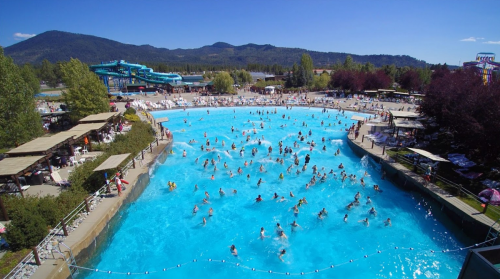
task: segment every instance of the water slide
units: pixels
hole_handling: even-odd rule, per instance
[[[174,82],[178,81],[182,81],[182,77],[180,75],[171,73],[161,73],[155,72],[150,68],[144,65],[138,64],[128,63],[123,60],[119,60],[121,61],[116,61],[94,65],[90,66],[90,69],[100,76],[105,77],[111,76],[112,77],[136,79],[147,83],[158,84],[165,84]]]

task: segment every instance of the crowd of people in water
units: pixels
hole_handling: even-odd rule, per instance
[[[311,154],[306,154],[302,165],[296,150],[305,145],[311,152],[321,144],[321,150],[327,152],[325,136],[321,138],[321,143],[319,144],[312,140],[312,130],[308,128],[308,124],[303,120],[302,128],[309,131],[304,133],[299,130],[292,146],[284,146],[283,141],[279,140],[276,152],[270,144],[266,149],[266,158],[281,165],[285,165],[285,160],[288,156],[294,160],[286,169],[286,175],[301,175],[308,173],[308,166],[312,165],[311,169],[312,177],[305,185],[305,189],[309,190],[318,183],[323,183],[330,179],[339,180],[344,184],[347,180],[352,185],[359,185],[365,189],[366,185],[365,180],[369,175],[366,170],[362,177],[357,177],[355,173],[350,173],[341,162],[338,166],[339,176],[333,168],[319,167],[311,162]],[[232,126],[230,131],[238,140],[243,139],[240,144],[251,141],[260,146],[251,148],[252,159],[263,150],[260,147],[265,139],[265,135],[257,136],[257,129],[264,130],[271,121],[270,115],[277,115],[277,110],[258,110],[249,114],[260,117],[260,125],[250,120],[246,121],[253,127],[242,131]],[[200,147],[201,152],[211,152],[219,148],[223,149],[229,154],[229,150],[225,148],[226,142],[215,137],[214,144],[210,140],[206,131],[203,135],[204,140]],[[244,160],[243,166],[238,167],[234,173],[224,161],[223,166],[230,179],[237,175],[244,175],[244,169],[255,164],[259,164],[259,172],[263,174],[267,172],[263,164],[249,160]],[[339,110],[334,120],[332,116],[333,126],[339,125],[344,132],[354,133],[360,128],[353,124],[349,127],[346,123],[342,127],[342,121],[347,118],[342,110]],[[201,166],[206,170],[214,170],[209,180],[215,180],[215,173],[219,170],[217,165],[222,161],[221,155],[202,161]],[[297,218],[302,207],[308,204],[306,197],[302,197],[288,210],[293,212],[294,217]],[[361,194],[358,190],[353,200],[344,207],[348,212],[361,205]],[[366,213],[372,217],[377,217],[377,212],[369,195],[364,204],[370,208]],[[277,223],[275,229],[276,236],[281,240],[289,239],[280,223]],[[322,208],[316,215],[319,222],[329,217],[329,213],[326,208]],[[231,150],[235,151],[239,150],[239,155],[243,158],[246,151],[244,145],[239,149],[233,141],[230,146]],[[287,202],[286,196],[275,193],[270,199],[279,202]],[[207,219],[213,216],[214,210],[211,206],[208,211],[208,217],[203,217],[201,225],[207,225]],[[210,194],[205,190],[205,196],[200,204],[204,205],[210,204]],[[289,224],[292,232],[301,227],[295,220]],[[266,235],[264,226],[260,230],[260,238],[263,240],[271,236]],[[231,255],[238,256],[237,247],[233,244],[230,248]],[[174,191],[177,187],[176,183],[168,181],[169,191]],[[367,227],[370,225],[369,218],[367,217],[358,221]],[[383,192],[378,185],[373,185],[374,195]],[[278,257],[282,262],[286,252],[284,248],[278,253]],[[260,194],[254,199],[257,204],[263,202],[264,198]],[[198,214],[200,209],[197,203],[193,208],[192,215]],[[392,226],[391,218],[387,218],[382,222],[386,226]],[[259,177],[256,187],[261,187],[266,181]],[[219,187],[219,197],[224,197],[227,193]],[[333,156],[340,156],[341,152],[339,148],[333,151]],[[276,179],[285,180],[285,175],[282,171]],[[348,223],[349,215],[347,212],[343,217],[343,222]],[[281,114],[282,119],[291,119],[291,115]],[[197,140],[193,139],[189,141],[190,145],[198,144]],[[318,117],[312,114],[312,121],[319,121]],[[326,108],[321,112],[329,115],[327,119],[331,119]],[[287,129],[287,124],[280,125],[280,129]],[[181,156],[189,157],[185,149]],[[199,188],[196,183],[193,190],[198,192]],[[325,122],[321,119],[320,126],[326,126]],[[238,190],[233,189],[231,194],[236,195]],[[199,163],[199,157],[194,160],[195,165]],[[294,198],[294,194],[290,190],[289,197]],[[246,178],[250,181],[250,174],[246,174]],[[211,115],[208,109],[206,114]],[[187,118],[183,121],[188,124]],[[296,119],[292,125],[296,125]],[[330,128],[332,123],[327,124]],[[243,138],[238,137],[240,133]],[[287,110],[292,108],[286,107]],[[202,117],[199,121],[203,121]]]

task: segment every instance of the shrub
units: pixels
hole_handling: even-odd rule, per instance
[[[14,251],[21,250],[19,249],[35,246],[46,236],[47,232],[47,227],[42,216],[34,213],[27,209],[19,210],[18,214],[7,227],[7,232],[5,235],[6,240],[8,243],[10,248]]]
[[[139,117],[140,116],[138,116],[134,114],[125,114],[124,117],[127,121],[132,122],[139,122],[141,121]]]
[[[134,115],[136,114],[136,110],[134,108],[130,107],[129,108],[128,107],[124,113],[124,115]]]
[[[72,183],[72,189],[80,189],[89,192],[94,192],[100,188],[105,182],[104,176],[102,172],[92,172],[95,168],[112,155],[131,153],[130,157],[121,164],[125,165],[129,160],[152,142],[154,138],[154,129],[148,124],[142,121],[133,123],[131,131],[123,135],[116,135],[115,139],[104,152],[104,154],[100,156],[95,160],[87,163],[79,167],[74,169],[69,178]],[[108,170],[108,174],[113,174],[117,170]]]

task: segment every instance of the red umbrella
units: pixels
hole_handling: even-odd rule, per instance
[[[145,88],[141,86],[142,87],[139,87],[137,88],[142,90],[143,89],[145,89]]]
[[[111,106],[115,106],[116,104],[114,102],[110,102],[109,106],[110,105]]]
[[[488,188],[480,192],[478,195],[481,199],[481,200],[485,202],[489,202],[492,205],[500,205],[500,194],[497,190],[492,188]]]

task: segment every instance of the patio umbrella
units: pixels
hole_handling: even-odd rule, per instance
[[[138,87],[138,89],[143,90],[141,89],[145,89],[145,88],[141,86],[142,87]]]
[[[478,195],[482,201],[487,202],[492,205],[500,205],[500,192],[495,189],[491,188],[488,188],[480,192]]]
[[[109,104],[110,106],[114,106],[117,105],[113,102],[110,102]]]

